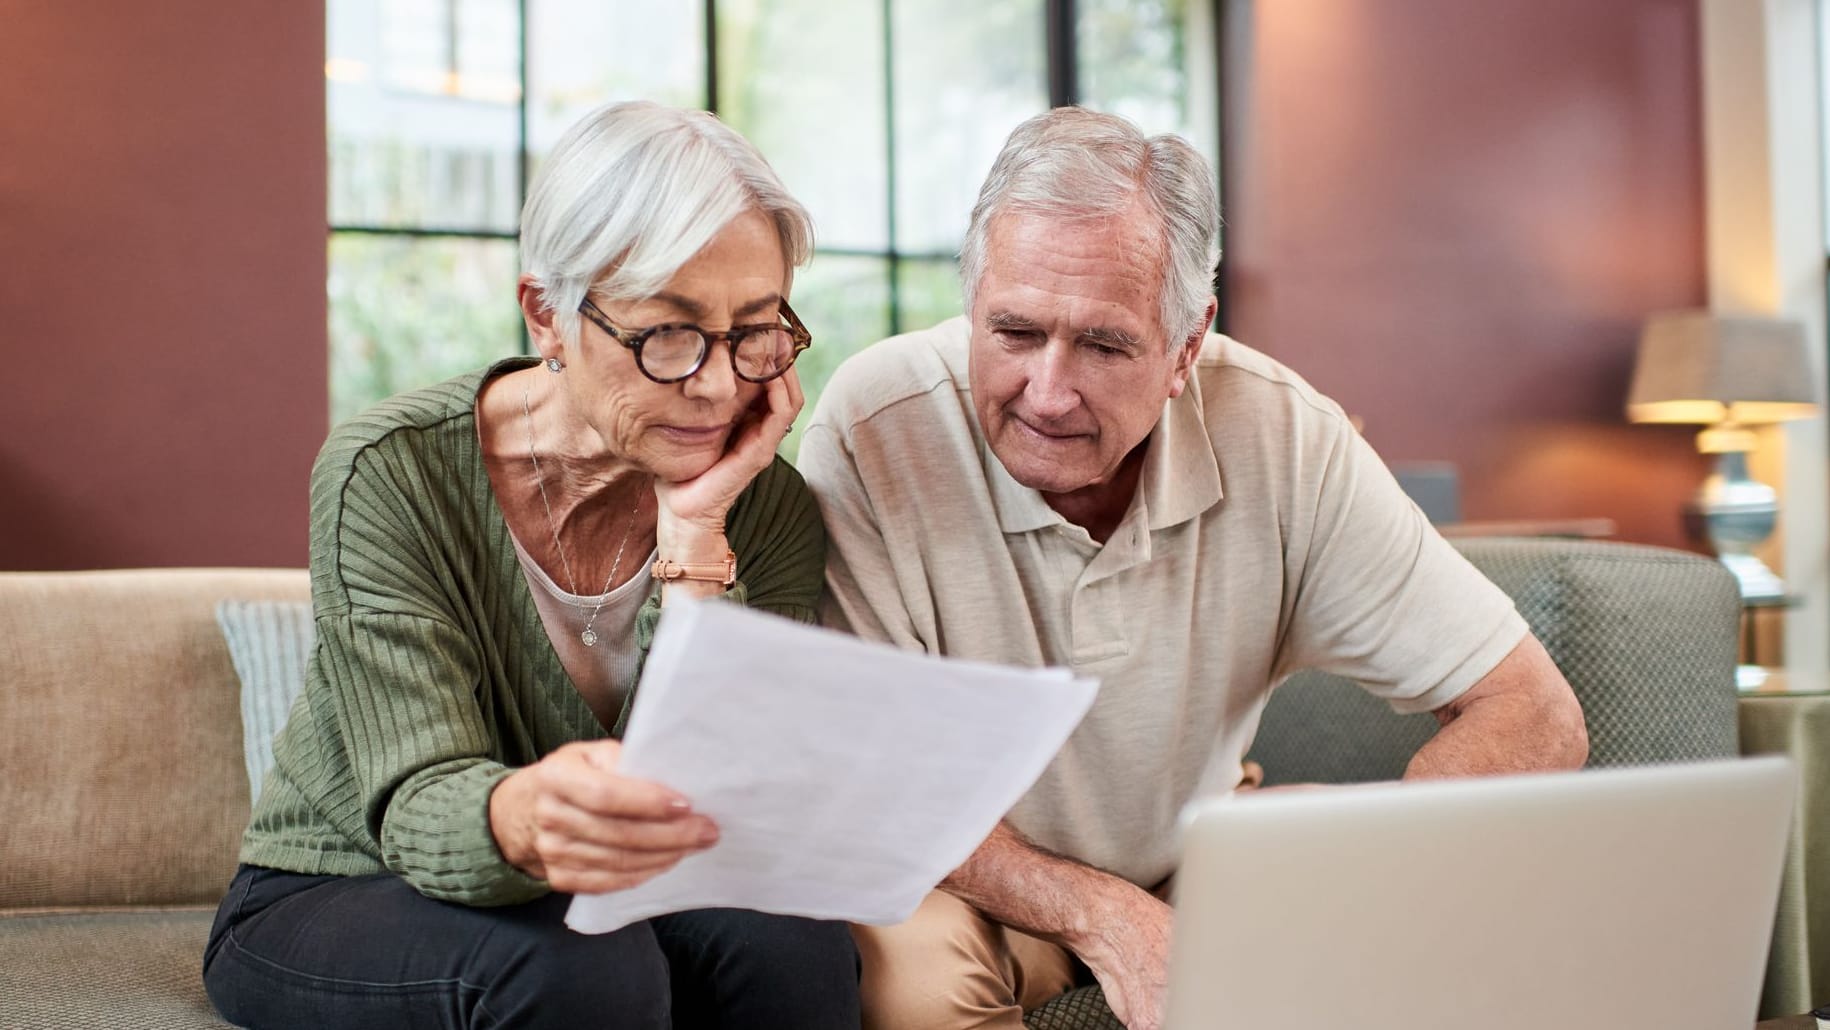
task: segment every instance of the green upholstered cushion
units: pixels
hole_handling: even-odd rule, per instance
[[[216,608],[216,618],[222,630],[241,688],[240,696],[244,753],[251,798],[258,798],[264,774],[272,766],[272,745],[303,685],[305,666],[315,638],[312,611],[309,602],[224,600]]]
[[[1585,712],[1590,738],[1591,767],[1727,757],[1737,754],[1735,670],[1740,603],[1733,577],[1717,562],[1685,552],[1624,544],[1532,539],[1458,541],[1458,549],[1509,595],[1570,683]],[[1305,672],[1279,686],[1268,705],[1250,755],[1266,769],[1266,783],[1347,782],[1397,778],[1411,755],[1436,729],[1430,714],[1399,716],[1346,680]]]
[[[1070,990],[1027,1012],[1024,1017],[1024,1024],[1027,1030],[1124,1030],[1124,1026],[1111,1012],[1105,1001],[1102,989],[1095,984]]]

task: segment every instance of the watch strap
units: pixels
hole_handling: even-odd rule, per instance
[[[657,559],[650,568],[652,578],[665,583],[677,580],[692,580],[718,583],[728,588],[735,583],[736,557],[733,551],[728,551],[723,561],[709,562],[678,562],[663,558]]]

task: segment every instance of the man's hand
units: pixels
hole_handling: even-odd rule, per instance
[[[941,884],[941,888],[974,906],[992,920],[1063,947],[1085,962],[1101,984],[1113,1013],[1131,1030],[1157,1030],[1162,1020],[1172,916],[1169,906],[1148,892],[1114,875],[1041,849],[1006,823],[1000,823],[967,861]]]
[[[1127,882],[1113,879],[1113,887],[1097,900],[1090,899],[1094,912],[1090,937],[1072,948],[1095,975],[1115,1016],[1130,1030],[1158,1030],[1162,1023],[1167,986],[1169,951],[1173,918],[1171,906]]]
[[[533,765],[519,769],[498,784],[488,800],[489,821],[499,848],[509,863],[563,893],[602,893],[634,887],[671,867],[683,858],[714,845],[719,832],[711,819],[693,812],[685,798],[664,787],[615,772],[621,744],[611,740],[568,743]]]

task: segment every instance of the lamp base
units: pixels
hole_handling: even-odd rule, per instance
[[[1779,601],[1785,597],[1785,583],[1758,558],[1749,554],[1723,554],[1718,558],[1737,579],[1743,603]]]
[[[1686,510],[1687,523],[1694,535],[1706,540],[1724,565],[1736,576],[1744,603],[1783,599],[1786,590],[1783,581],[1751,552],[1766,540],[1776,526],[1778,508],[1776,492],[1769,486],[1748,477],[1744,452],[1726,451],[1718,454],[1717,467]]]

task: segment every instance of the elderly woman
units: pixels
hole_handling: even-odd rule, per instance
[[[637,103],[603,107],[571,129],[539,170],[523,215],[520,303],[537,358],[517,358],[387,402],[333,431],[312,474],[312,571],[317,640],[304,692],[276,746],[276,767],[259,800],[205,953],[205,984],[222,1015],[246,1027],[856,1027],[857,957],[845,925],[726,909],[674,913],[598,937],[572,933],[562,924],[570,893],[624,890],[717,843],[719,828],[668,787],[618,774],[618,742],[660,608],[679,599],[713,596],[811,622],[822,578],[825,533],[800,477],[774,454],[803,403],[791,364],[811,340],[787,303],[792,268],[810,255],[810,220],[754,149],[711,116]]]

